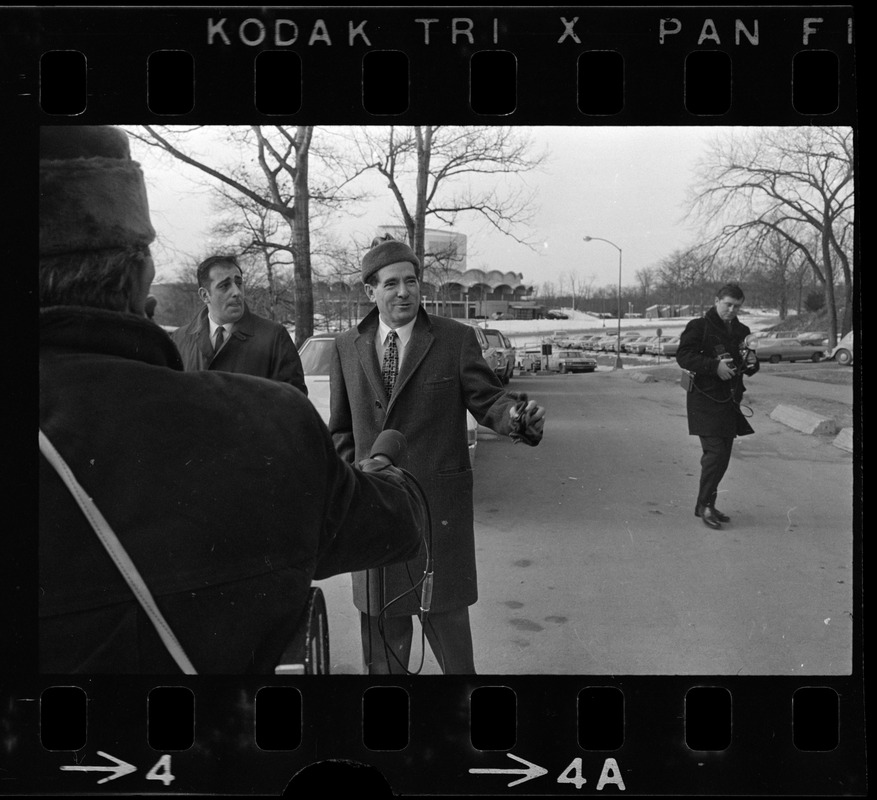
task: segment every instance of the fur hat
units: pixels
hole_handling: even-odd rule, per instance
[[[117,128],[106,126],[42,126],[40,130],[40,175],[39,253],[43,257],[75,252],[127,247],[133,245],[148,246],[156,236],[150,220],[145,183],[139,164],[131,159],[127,133]]]
[[[413,264],[419,278],[420,266],[419,261],[411,248],[403,242],[389,238],[382,240],[375,240],[374,245],[365,255],[362,262],[361,277],[363,283],[367,283],[369,278],[381,268],[390,264],[401,262],[409,262]]]

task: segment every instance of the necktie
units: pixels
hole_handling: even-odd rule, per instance
[[[225,331],[223,326],[219,326],[217,329],[214,348],[214,354],[218,352],[223,344]]]
[[[398,373],[398,350],[396,342],[397,336],[396,332],[391,330],[387,337],[383,358],[382,373],[382,378],[388,399],[392,394]]]

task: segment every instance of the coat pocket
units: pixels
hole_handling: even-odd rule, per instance
[[[453,387],[455,383],[455,379],[451,376],[446,378],[442,378],[425,381],[423,384],[423,389],[427,391],[439,391],[448,389]]]

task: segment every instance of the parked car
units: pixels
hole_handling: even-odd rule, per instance
[[[503,384],[507,384],[513,375],[516,362],[516,350],[507,337],[500,330],[486,328],[482,330],[491,346],[501,353],[501,357],[498,375]]]
[[[617,333],[610,334],[603,334],[593,342],[593,349],[598,352],[607,352],[615,348],[617,340]]]
[[[625,332],[620,335],[620,342],[617,332],[613,336],[604,338],[605,344],[603,349],[609,352],[616,352],[620,346],[623,353],[626,345],[642,336],[641,332]]]
[[[551,371],[557,371],[563,374],[577,372],[592,372],[596,370],[597,362],[594,357],[586,355],[584,351],[579,349],[559,348],[553,348],[551,355],[547,356],[547,369]]]
[[[853,331],[851,330],[841,338],[837,345],[828,352],[825,356],[826,360],[833,360],[842,365],[852,365],[854,349]]]
[[[299,355],[301,360],[309,398],[317,409],[324,421],[328,424],[329,416],[329,371],[334,345],[334,341],[338,333],[316,333],[304,341],[299,350]]]
[[[680,337],[678,336],[667,337],[666,341],[664,341],[651,346],[648,352],[654,355],[668,357],[675,357],[679,345]]]
[[[559,309],[551,309],[546,312],[545,318],[551,320],[566,320],[570,317]]]
[[[827,348],[828,344],[828,332],[803,332],[794,337],[803,344],[817,344]]]
[[[308,395],[324,422],[328,425],[330,410],[330,387],[329,372],[336,333],[320,333],[307,338],[298,351],[302,363]],[[467,431],[470,465],[474,468],[478,424],[471,413],[467,412]]]
[[[469,323],[474,331],[485,360],[498,377],[503,376],[506,370],[505,356],[501,347],[497,347],[495,342],[491,342],[488,338],[484,329],[473,323]]]
[[[574,337],[574,346],[587,350],[594,350],[596,342],[602,338],[603,334],[597,333],[591,333],[589,334],[580,334],[578,339]]]
[[[591,334],[571,334],[564,332],[556,332],[550,341],[557,346],[564,348],[582,349],[584,340]]]
[[[653,343],[658,337],[654,335],[644,336],[631,340],[626,341],[622,338],[622,351],[636,355],[642,355],[646,353],[649,345]]]
[[[660,336],[655,336],[650,338],[641,354],[650,355],[659,354],[661,345],[676,337],[668,335],[662,335]]]
[[[755,353],[759,361],[768,361],[773,364],[785,360],[790,362],[810,360],[816,362],[823,360],[826,348],[821,344],[806,344],[795,338],[761,338],[752,343],[751,348]]]

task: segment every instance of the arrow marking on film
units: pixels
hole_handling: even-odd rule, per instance
[[[520,774],[524,776],[507,784],[510,787],[541,776],[547,774],[548,770],[507,752],[507,756],[525,765],[526,769],[469,768],[469,773],[494,774]]]
[[[60,769],[66,771],[79,771],[86,772],[93,771],[114,773],[98,780],[98,785],[115,779],[136,771],[136,767],[105,752],[101,751],[96,751],[98,755],[116,763],[111,766],[61,766]]]

